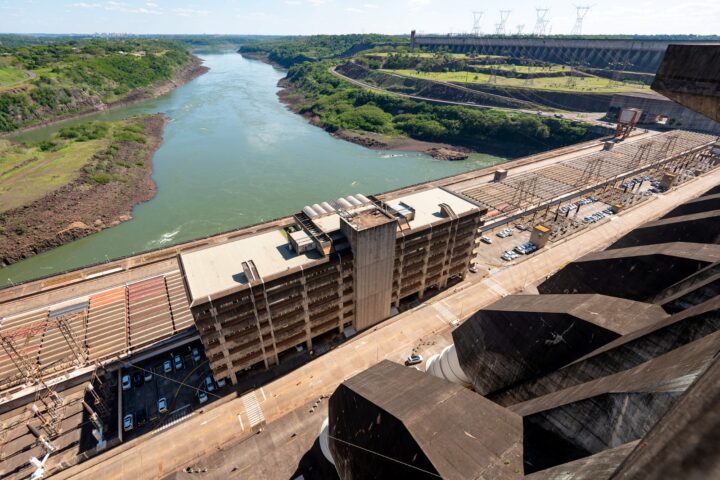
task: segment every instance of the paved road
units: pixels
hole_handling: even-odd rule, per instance
[[[387,90],[346,76],[336,71],[336,67],[332,67],[329,71],[334,75],[362,88],[400,97],[416,100],[437,103],[455,105],[473,108],[502,110],[512,112],[519,112],[547,117],[557,117],[558,115],[565,119],[612,127],[610,123],[599,120],[605,116],[605,112],[592,112],[588,113],[578,112],[549,112],[527,109],[500,107],[488,105],[483,105],[475,103],[451,101],[400,93]],[[481,92],[448,82],[433,80],[428,80],[444,85],[477,94]],[[415,78],[392,73],[391,75],[403,78]],[[507,97],[497,96],[503,99],[507,101]],[[496,96],[491,94],[486,95]]]
[[[479,309],[508,294],[524,291],[531,292],[536,284],[576,258],[604,247],[644,222],[659,217],[680,203],[697,196],[720,182],[720,170],[715,170],[664,195],[648,200],[593,228],[586,229],[575,236],[556,243],[516,265],[496,270],[487,279],[475,274],[454,288],[440,294],[427,303],[383,323],[308,364],[254,392],[269,423],[320,397],[332,393],[339,383],[385,358],[401,362],[414,347],[426,345],[425,353],[435,352],[450,341],[453,319],[463,320]],[[170,429],[135,440],[61,473],[56,478],[131,478],[135,480],[157,478],[181,468],[226,446],[250,438],[249,420],[242,399],[233,398]]]

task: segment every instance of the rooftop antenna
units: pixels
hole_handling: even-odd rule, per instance
[[[480,23],[483,16],[485,12],[483,11],[473,11],[473,25],[472,34],[476,36],[480,36],[481,32]]]
[[[549,8],[536,8],[536,16],[537,14],[536,23],[534,29],[534,34],[538,36],[545,36],[549,23]]]
[[[591,5],[584,5],[580,6],[576,5],[576,21],[571,32],[571,35],[576,35],[578,36],[582,34],[582,28],[584,19],[587,14],[592,7]]]
[[[507,21],[512,10],[500,10],[500,22],[496,26],[496,35],[505,35],[505,30]]]

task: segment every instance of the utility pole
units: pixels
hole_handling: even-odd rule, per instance
[[[480,23],[483,16],[485,12],[483,11],[473,11],[473,25],[472,34],[475,36],[480,36],[481,34],[481,30]]]
[[[593,6],[588,5],[580,6],[576,5],[576,21],[571,32],[571,35],[581,35],[582,33],[583,22],[585,17]]]
[[[506,24],[510,14],[513,10],[500,10],[500,22],[496,26],[496,35],[505,35],[506,31]]]
[[[549,8],[536,8],[536,22],[534,30],[534,34],[537,36],[544,36],[547,31],[549,23]]]

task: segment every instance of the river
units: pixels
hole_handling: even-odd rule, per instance
[[[167,246],[235,228],[292,214],[306,205],[357,193],[375,193],[491,165],[505,160],[491,155],[474,154],[468,160],[456,162],[440,161],[419,153],[370,150],[335,138],[284,107],[277,98],[277,82],[286,72],[258,61],[248,60],[234,53],[201,55],[210,72],[162,97],[89,117],[93,119],[113,120],[144,113],[164,112],[169,118],[162,145],[153,158],[153,178],[157,185],[157,194],[153,199],[134,208],[132,220],[4,268],[0,272],[0,285],[15,283],[151,249]],[[33,140],[45,139],[65,124],[87,121],[88,117],[25,133],[18,138]]]

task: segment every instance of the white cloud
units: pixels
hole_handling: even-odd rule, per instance
[[[204,16],[210,12],[206,10],[201,10],[186,8],[175,8],[171,10],[177,15],[185,17],[200,16]]]
[[[145,5],[150,8],[139,7],[139,8],[132,7],[126,2],[108,1],[103,4],[101,3],[90,3],[82,2],[71,4],[71,7],[87,9],[103,9],[109,11],[115,11],[127,13],[150,15],[160,15],[162,12],[155,8],[157,6],[153,2],[149,2]]]
[[[75,3],[71,5],[72,7],[90,9],[101,8],[102,6],[101,4],[97,3],[89,3],[82,2],[78,3]]]
[[[354,13],[365,13],[365,10],[353,7],[349,7],[345,8],[345,12],[346,11]]]
[[[362,5],[364,6],[363,7],[367,9],[375,9],[380,7],[376,4],[372,3],[366,3]]]
[[[290,5],[298,5],[302,3],[300,0],[285,0],[285,2],[283,3]]]
[[[156,3],[151,1],[147,1],[145,5],[149,8],[159,8],[159,5]]]

